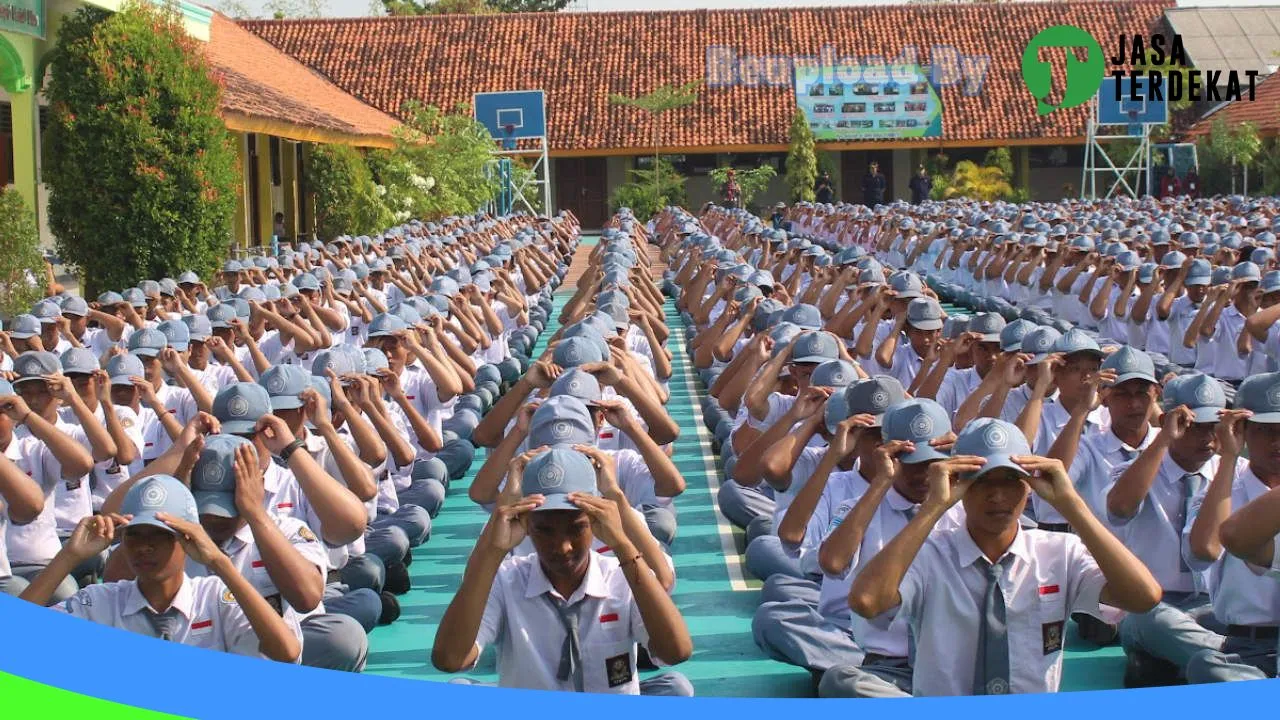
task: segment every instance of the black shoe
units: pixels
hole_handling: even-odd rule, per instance
[[[380,597],[382,604],[382,612],[378,621],[378,625],[388,625],[392,623],[400,617],[401,611],[398,599],[392,594],[384,590],[380,593]]]
[[[1123,682],[1125,688],[1162,687],[1180,685],[1185,683],[1180,676],[1177,666],[1172,663],[1139,650],[1128,652]]]
[[[654,663],[645,646],[639,644],[637,655],[637,668],[642,671],[649,671],[659,669],[658,665]]]
[[[395,595],[401,595],[407,593],[411,588],[411,581],[407,569],[403,563],[392,563],[386,565],[386,579],[384,585],[384,590]]]
[[[1118,639],[1118,626],[1109,624],[1093,616],[1082,613],[1074,613],[1070,618],[1076,623],[1081,638],[1100,646],[1113,645]]]

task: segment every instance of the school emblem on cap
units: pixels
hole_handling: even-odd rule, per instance
[[[568,382],[567,387],[572,392],[577,392],[583,390],[583,384],[581,380],[574,378]]]
[[[920,413],[914,417],[909,426],[913,434],[919,437],[933,436],[934,432],[934,424],[932,419],[926,413]]]
[[[568,438],[572,432],[572,428],[570,423],[566,421],[558,421],[552,424],[551,432],[553,437],[558,440],[563,440]]]
[[[831,381],[836,384],[844,384],[847,382],[845,374],[842,370],[836,370],[831,376]]]
[[[18,373],[22,375],[33,375],[40,374],[41,369],[39,359],[35,357],[28,357],[23,359],[20,365],[17,369]]]
[[[167,498],[167,492],[163,485],[156,483],[151,483],[142,491],[141,498],[142,507],[153,508],[158,508],[163,506]]]
[[[1203,383],[1195,390],[1195,397],[1196,401],[1202,404],[1210,404],[1214,399],[1213,388],[1207,383]]]
[[[273,395],[282,393],[285,389],[286,381],[282,374],[277,374],[268,381],[267,386],[268,391]]]
[[[249,409],[249,404],[247,399],[242,396],[235,396],[229,400],[227,408],[230,416],[239,418],[247,416]]]
[[[1280,383],[1271,387],[1267,392],[1267,403],[1273,407],[1280,405]]]
[[[564,482],[564,469],[560,466],[549,461],[540,471],[537,478],[539,484],[543,490],[557,488],[562,486]]]
[[[224,467],[217,463],[210,463],[204,467],[202,475],[204,485],[211,487],[221,487],[227,478],[227,474]]]
[[[993,425],[987,428],[984,434],[984,442],[991,448],[1003,448],[1007,446],[1009,439],[1007,432],[1002,428]]]
[[[581,360],[581,353],[579,348],[575,344],[571,344],[566,347],[565,354],[566,360],[573,362],[577,362]]]
[[[870,399],[871,406],[875,409],[880,410],[885,408],[888,406],[890,398],[888,392],[882,389],[878,389],[871,394]]]

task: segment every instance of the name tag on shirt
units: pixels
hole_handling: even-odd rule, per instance
[[[1060,589],[1059,585],[1055,584],[1053,585],[1039,586],[1039,594],[1042,596],[1050,595],[1059,593]]]
[[[599,617],[599,621],[603,624],[611,622],[617,622],[619,619],[619,615],[616,613],[607,613],[609,614],[604,614]]]

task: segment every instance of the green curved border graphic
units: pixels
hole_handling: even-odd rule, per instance
[[[78,694],[16,676],[0,672],[0,697],[4,698],[7,717],[18,718],[59,717],[91,717],[97,720],[186,720],[180,716],[171,715],[129,706]]]

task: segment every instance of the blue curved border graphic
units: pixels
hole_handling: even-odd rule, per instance
[[[824,712],[834,703],[859,702],[815,699],[620,697],[474,687],[433,682],[332,672],[250,659],[163,642],[58,614],[6,596],[0,596],[0,671],[62,689],[131,706],[194,718],[240,720],[249,717],[359,717],[410,713],[479,718],[518,707],[523,713],[582,713],[651,720],[660,712],[665,720],[745,713]],[[943,711],[952,720],[971,714],[985,718],[993,712],[1049,717],[1063,713],[1091,717],[1210,716],[1227,708],[1280,699],[1280,685],[1274,680],[1167,688],[979,698],[925,698],[893,704],[896,717],[936,720]]]

